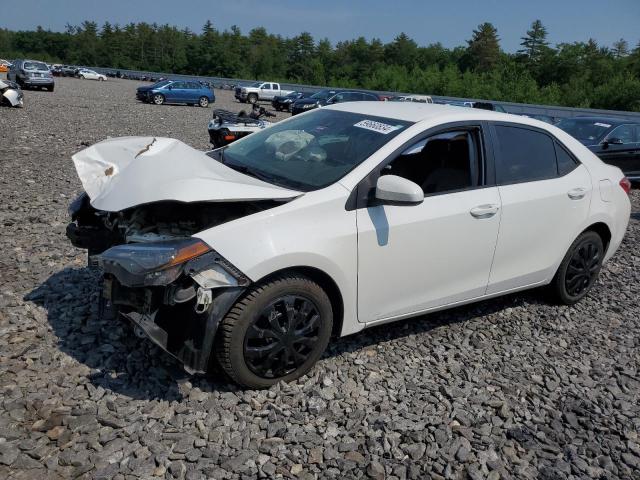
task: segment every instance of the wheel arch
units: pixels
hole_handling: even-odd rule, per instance
[[[581,233],[584,233],[588,231],[592,231],[598,234],[602,240],[604,248],[604,252],[607,252],[612,238],[612,234],[611,230],[607,224],[601,221],[592,224],[583,230]]]
[[[332,338],[336,338],[340,337],[342,330],[344,318],[344,305],[342,293],[334,279],[328,274],[319,268],[307,266],[293,266],[280,269],[270,273],[256,282],[268,282],[271,278],[288,274],[297,274],[302,275],[314,281],[326,292],[331,304],[334,315],[332,329]]]

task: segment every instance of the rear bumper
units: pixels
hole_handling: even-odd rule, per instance
[[[30,78],[25,78],[20,81],[23,85],[28,86],[53,86],[54,84],[54,80],[50,78],[34,78],[28,77]]]

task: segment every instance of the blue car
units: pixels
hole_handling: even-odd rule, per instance
[[[139,87],[136,93],[136,98],[143,101],[160,105],[165,103],[197,105],[203,107],[207,107],[211,102],[215,102],[215,95],[212,88],[197,81],[169,80],[164,80],[149,86]]]

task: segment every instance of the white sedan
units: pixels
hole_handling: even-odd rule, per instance
[[[84,79],[96,80],[101,81],[106,81],[107,77],[92,70],[86,69],[81,69],[78,73],[79,78]]]
[[[603,263],[615,253],[623,238],[630,217],[629,182],[617,168],[606,165],[578,141],[553,126],[532,119],[488,111],[408,102],[356,102],[336,105],[298,115],[206,155],[174,139],[139,137],[105,140],[72,157],[86,192],[71,205],[67,234],[75,245],[89,250],[90,261],[104,268],[104,310],[129,318],[137,329],[181,361],[189,372],[206,372],[216,361],[238,384],[259,388],[300,377],[311,369],[331,340],[376,325],[544,285],[559,303],[572,304],[583,298],[595,282]]]

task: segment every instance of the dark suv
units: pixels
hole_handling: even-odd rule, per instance
[[[302,98],[296,101],[290,106],[290,110],[293,115],[323,106],[339,103],[358,101],[381,101],[380,97],[372,93],[362,91],[344,90],[328,90],[319,91],[307,98]]]
[[[54,80],[50,70],[44,62],[33,60],[18,59],[14,61],[7,75],[7,79],[14,81],[23,88],[41,87],[49,91],[54,91]]]

